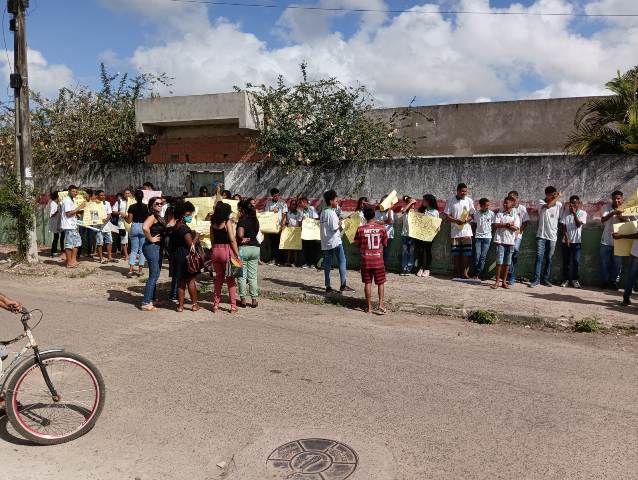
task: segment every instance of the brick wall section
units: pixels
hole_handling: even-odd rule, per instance
[[[150,153],[147,157],[146,162],[151,164],[172,163],[218,163],[248,161],[256,161],[262,158],[256,151],[256,146],[250,137],[239,134],[235,135],[209,136],[186,138],[174,138],[158,137],[157,143],[151,147]]]

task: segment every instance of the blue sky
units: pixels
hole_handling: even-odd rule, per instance
[[[617,71],[638,63],[638,19],[606,20],[563,18],[427,15],[418,14],[388,15],[334,14],[293,10],[179,4],[168,0],[32,0],[27,22],[34,88],[52,95],[58,87],[80,83],[96,87],[98,62],[105,60],[114,71],[166,73],[174,79],[174,85],[162,95],[230,91],[234,85],[252,81],[272,81],[279,72],[294,80],[299,62],[308,61],[313,75],[334,75],[350,84],[359,81],[369,86],[382,105],[403,104],[416,95],[418,104],[579,95],[603,93],[603,83]],[[405,0],[313,0],[305,4],[351,8],[470,10],[510,9],[547,12],[638,13],[637,0],[525,0],[517,2],[506,0],[455,0],[428,3]],[[12,39],[7,27],[8,13],[3,22],[8,49],[12,49]],[[262,3],[289,4],[283,0],[267,0]],[[0,62],[8,74],[6,56]]]

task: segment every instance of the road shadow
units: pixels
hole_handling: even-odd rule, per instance
[[[114,272],[119,273],[124,276],[128,275],[129,270],[129,266],[119,266],[112,264],[111,265],[107,264],[104,264],[99,267],[97,267],[101,270],[106,271],[110,271]]]
[[[107,300],[132,305],[139,309],[143,298],[145,284],[132,285],[123,290],[117,290],[113,289],[107,290],[108,297]],[[170,282],[161,282],[157,284],[157,295],[160,302],[156,305],[159,310],[175,310],[177,305],[169,300],[170,288]],[[205,291],[203,292],[198,289],[198,303],[203,310],[212,310],[213,302],[213,295],[212,291]],[[228,311],[230,300],[228,294],[222,293],[221,300],[222,300],[221,311]],[[185,311],[190,309],[191,304],[188,292],[186,292],[185,305]]]
[[[30,441],[14,435],[10,432],[8,428],[9,424],[9,419],[4,410],[0,414],[0,440],[16,445],[23,446],[32,446],[36,447],[40,445]]]
[[[289,280],[285,280],[280,278],[264,277],[263,280],[279,285],[292,288],[298,289],[304,292],[320,295],[330,296],[331,294],[326,293],[324,288],[322,288],[293,281]]]
[[[529,292],[525,295],[543,301],[565,302],[577,305],[597,305],[618,312],[632,314],[638,313],[638,311],[632,311],[631,307],[623,307],[620,302],[622,301],[622,296],[618,296],[616,299],[612,299],[600,301],[584,298],[579,296],[566,293],[543,293]]]

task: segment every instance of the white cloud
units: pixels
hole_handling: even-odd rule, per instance
[[[638,28],[615,20],[605,21],[600,29],[589,37],[576,33],[571,17],[510,16],[465,15],[451,19],[438,14],[424,14],[438,9],[438,5],[425,4],[413,7],[412,11],[388,18],[383,15],[362,16],[356,33],[349,38],[331,30],[331,23],[338,15],[295,10],[284,12],[278,23],[290,43],[274,49],[253,34],[242,30],[241,26],[222,19],[210,21],[199,12],[189,11],[170,20],[183,26],[177,35],[166,36],[158,45],[139,46],[128,60],[140,72],[166,73],[175,79],[171,90],[178,94],[222,92],[247,82],[272,82],[279,73],[291,80],[298,79],[298,63],[308,61],[312,75],[333,75],[347,83],[361,82],[371,88],[382,105],[397,105],[417,95],[417,103],[473,101],[478,98],[504,99],[556,96],[578,96],[604,93],[604,84],[618,69],[622,70],[634,65],[638,46]],[[504,10],[539,12],[571,12],[575,7],[567,0],[538,0],[527,8],[517,3]],[[588,10],[600,8],[607,12],[634,9],[635,0],[594,0],[584,7]],[[319,0],[318,5],[377,8],[388,8],[383,0]],[[459,0],[457,9],[485,11],[490,10],[489,0]],[[529,77],[542,86],[529,90],[524,83]],[[125,0],[102,0],[114,4]],[[126,3],[141,4],[141,0]]]
[[[39,51],[29,49],[27,53],[29,74],[29,88],[46,96],[55,95],[60,88],[65,87],[72,87],[74,83],[73,73],[68,67],[62,64],[49,64],[42,53]],[[9,76],[13,66],[13,52],[0,54],[0,69],[5,79],[7,86],[9,82]],[[7,55],[11,60],[11,65],[7,61]]]

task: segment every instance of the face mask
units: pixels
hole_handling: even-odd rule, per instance
[[[184,222],[188,224],[189,223],[191,223],[193,218],[192,215],[189,215],[184,217]]]

